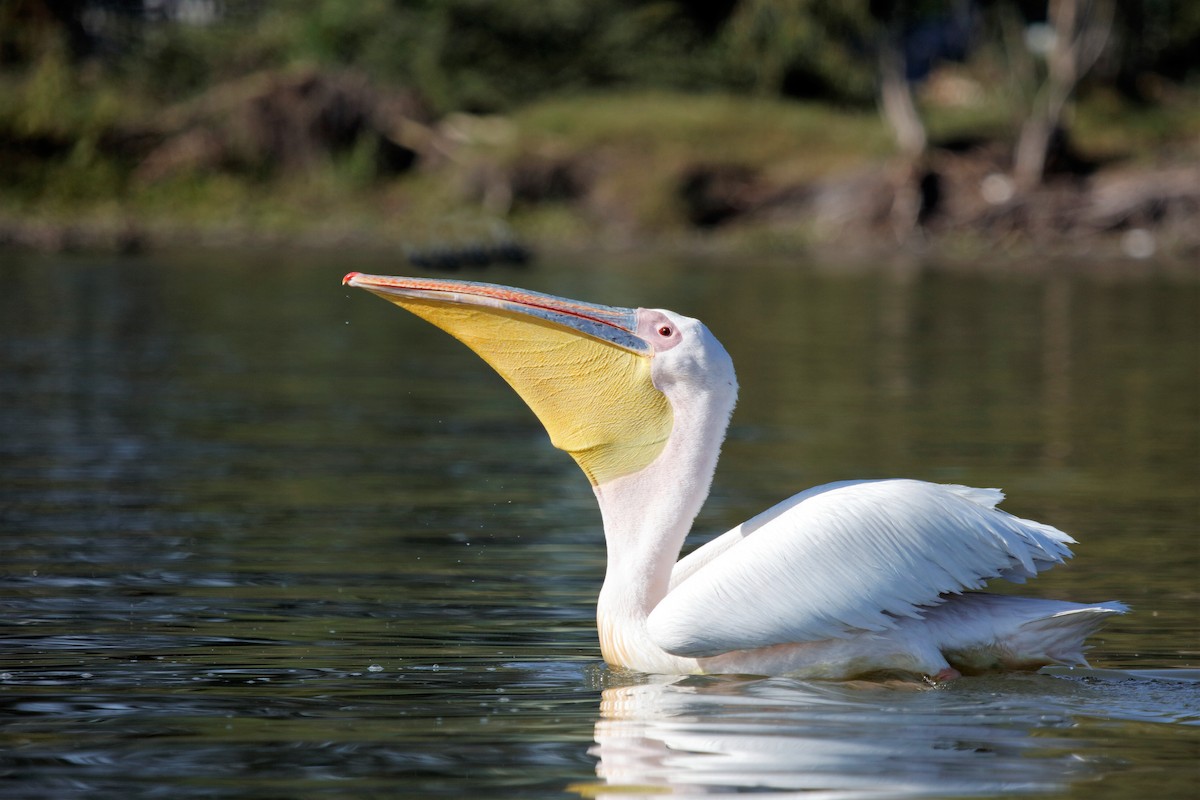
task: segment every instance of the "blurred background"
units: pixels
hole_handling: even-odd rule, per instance
[[[1115,253],[1134,258],[1194,257],[1200,242],[1200,5],[1190,0],[727,0],[705,3],[661,0],[423,0],[228,0],[6,0],[0,6],[0,241],[46,250],[101,248],[127,250],[165,242],[403,245],[427,256],[478,244],[499,248],[521,240],[553,245],[616,248],[653,244],[786,248],[826,244],[869,252],[902,244],[972,256],[997,252]]]

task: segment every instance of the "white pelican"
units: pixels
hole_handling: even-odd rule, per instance
[[[1083,641],[1106,617],[1126,611],[1122,603],[1082,604],[974,592],[994,577],[1020,582],[1070,557],[1071,538],[1057,529],[997,510],[1001,491],[907,480],[846,481],[808,489],[743,523],[676,562],[685,538],[706,497],[738,390],[730,355],[701,322],[669,311],[596,305],[513,288],[477,282],[351,274],[342,283],[368,290],[440,327],[473,349],[507,381],[539,417],[555,446],[571,454],[590,480],[601,511],[607,548],[607,567],[596,610],[602,656],[613,665],[647,673],[730,673],[840,679],[881,671],[915,673],[935,681],[993,669],[1030,669],[1049,664],[1084,665]]]

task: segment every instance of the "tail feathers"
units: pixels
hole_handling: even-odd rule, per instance
[[[1025,664],[1036,666],[1048,664],[1058,664],[1068,666],[1089,666],[1083,653],[1087,648],[1084,640],[1097,630],[1108,617],[1127,612],[1127,606],[1115,600],[1103,603],[1072,608],[1026,622],[1020,625],[1005,644],[1017,666]]]
[[[945,603],[929,610],[924,621],[947,661],[957,669],[967,674],[1008,669],[1035,669],[1045,665],[1087,666],[1085,640],[1109,617],[1125,613],[1128,607],[1117,601],[1089,604],[978,593],[968,593],[948,598]]]

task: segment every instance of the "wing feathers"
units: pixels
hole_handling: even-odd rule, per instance
[[[767,645],[842,637],[863,631],[879,631],[895,627],[897,617],[920,617],[923,608],[941,602],[941,595],[981,588],[990,578],[1003,577],[1019,582],[1070,556],[1070,537],[1051,527],[1012,516],[995,508],[1004,495],[997,490],[896,480],[831,484],[802,493],[716,539],[678,564],[671,591],[649,616],[650,633],[658,645],[677,655],[702,656]]]

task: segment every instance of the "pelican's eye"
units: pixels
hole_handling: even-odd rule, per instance
[[[651,346],[654,352],[663,352],[677,346],[682,340],[681,331],[675,320],[661,310],[647,309],[639,309],[637,327],[638,335]]]

